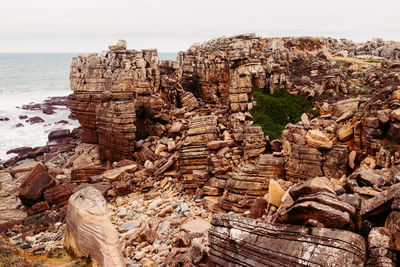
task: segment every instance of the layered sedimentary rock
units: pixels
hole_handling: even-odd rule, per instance
[[[259,156],[260,155],[265,151],[265,144],[266,146],[265,136],[260,126],[252,126],[250,127],[246,127],[245,130],[243,143],[244,159],[246,159]]]
[[[323,154],[315,148],[310,147],[305,145],[299,145],[293,144],[291,147],[291,152],[289,156],[289,160],[285,166],[286,176],[287,180],[294,182],[301,182],[319,176],[323,176],[322,168]]]
[[[185,186],[189,188],[195,188],[204,184],[205,181],[200,181],[196,182],[193,176],[193,172],[197,170],[203,171],[208,169],[208,157],[211,153],[210,149],[208,148],[207,143],[218,138],[217,125],[217,119],[215,115],[211,115],[209,116],[201,116],[191,120],[187,134],[188,135],[180,151],[179,159],[179,163]]]
[[[39,202],[42,200],[44,191],[49,188],[55,185],[55,180],[48,173],[46,167],[41,164],[37,164],[35,168],[33,168],[24,181],[21,185],[19,196],[21,200],[24,205],[31,206],[37,202]]]
[[[284,87],[296,94],[311,97],[322,94],[323,90],[330,91],[334,94],[347,93],[346,85],[343,81],[344,77],[339,70],[326,71],[335,67],[332,57],[326,49],[322,50],[324,43],[323,39],[301,38],[262,38],[250,33],[226,38],[219,38],[200,44],[195,44],[187,51],[179,53],[178,62],[182,70],[182,78],[181,83],[183,87],[208,103],[223,103],[229,105],[230,109],[235,112],[248,110],[253,90],[258,88],[273,92],[276,87]],[[313,53],[312,61],[307,53]],[[311,68],[305,68],[306,64]]]
[[[351,232],[324,228],[310,228],[278,224],[271,224],[263,221],[230,215],[214,215],[209,232],[210,252],[210,261],[217,266],[315,266],[364,266],[366,255],[366,245],[363,237]]]
[[[263,197],[267,192],[270,179],[278,180],[284,178],[284,168],[285,158],[275,157],[269,154],[267,154],[259,157],[259,158],[255,164],[247,163],[242,164],[236,171],[231,173],[228,180],[226,182],[226,192],[219,202],[221,207],[227,210],[232,210],[236,212],[243,212],[251,207],[255,199],[259,197]]]
[[[139,114],[145,117],[147,108],[151,101],[147,96],[153,95],[159,91],[160,73],[158,65],[158,55],[156,50],[148,50],[138,51],[126,49],[126,42],[119,42],[116,46],[110,46],[110,51],[104,51],[102,57],[92,53],[87,57],[80,56],[72,59],[70,76],[71,88],[74,92],[69,98],[69,106],[73,114],[84,128],[84,142],[99,143],[102,159],[117,160],[123,158],[130,158],[133,151],[136,131],[136,112],[143,111]]]
[[[299,184],[289,189],[289,194],[294,202],[289,207],[282,209],[278,212],[278,218],[274,221],[284,223],[301,225],[310,224],[315,224],[319,223],[318,227],[324,227],[340,229],[354,229],[354,223],[352,219],[356,214],[356,208],[345,202],[340,201],[337,197],[335,190],[334,184],[324,177],[318,177]]]

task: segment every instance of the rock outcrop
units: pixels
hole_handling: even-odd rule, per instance
[[[130,158],[134,148],[138,119],[144,122],[157,113],[162,105],[161,97],[159,94],[160,76],[158,52],[154,50],[135,51],[126,49],[126,45],[121,46],[117,44],[116,46],[110,46],[110,50],[103,52],[102,57],[92,53],[87,57],[80,56],[72,59],[70,76],[71,88],[74,92],[69,98],[69,106],[74,117],[78,119],[84,130],[84,141],[99,144],[102,159],[117,159]]]
[[[92,187],[87,187],[72,195],[69,200],[67,216],[66,217],[65,247],[75,255],[81,257],[90,255],[94,262],[100,266],[125,266],[124,259],[119,247],[119,237],[117,232],[109,220],[105,200],[99,191]]]
[[[243,212],[251,208],[256,198],[262,197],[267,193],[270,180],[272,179],[276,180],[284,178],[284,166],[285,160],[281,157],[275,157],[271,155],[261,155],[255,164],[247,163],[242,164],[238,170],[230,174],[228,179],[226,182],[226,190],[223,196],[220,200],[220,206],[226,210],[232,210],[236,212]]]
[[[50,133],[48,145],[38,148],[19,148],[20,155],[2,166],[6,169],[0,172],[0,193],[4,198],[0,208],[0,230],[11,238],[12,242],[30,252],[51,251],[62,246],[65,226],[66,246],[78,255],[88,255],[101,265],[140,264],[146,266],[165,264],[173,266],[206,264],[207,260],[216,265],[382,265],[395,266],[400,250],[399,166],[400,158],[400,64],[392,59],[398,56],[396,45],[377,40],[354,46],[351,42],[322,38],[264,38],[248,34],[215,39],[192,47],[178,54],[177,61],[160,61],[156,50],[129,51],[126,42],[120,41],[101,55],[91,54],[74,58],[71,65],[71,89],[75,92],[68,98],[72,114],[81,122],[82,129]],[[261,122],[251,108],[263,106],[261,95],[270,103],[282,95],[290,100],[294,96],[305,98],[311,111],[294,111],[292,115],[277,114],[278,120],[289,121],[278,140],[264,134],[277,131],[276,139],[285,125]],[[360,60],[351,56],[380,56],[386,59]],[[215,216],[207,238],[207,231],[213,213],[227,213],[231,215]],[[391,53],[382,52],[390,46]],[[364,245],[368,239],[368,254]],[[25,220],[25,215],[35,215]]]
[[[352,232],[323,228],[310,228],[279,224],[272,224],[262,221],[241,217],[229,215],[214,215],[212,222],[212,226],[209,232],[210,252],[210,261],[217,266],[283,266],[301,266],[316,265],[327,266],[363,266],[366,258],[366,245],[363,237]]]

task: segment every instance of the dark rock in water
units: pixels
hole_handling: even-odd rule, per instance
[[[36,117],[32,117],[25,121],[28,122],[31,124],[42,123],[45,121],[43,119],[37,116]]]
[[[50,141],[58,139],[66,138],[67,137],[71,137],[71,133],[70,130],[66,129],[62,129],[64,130],[56,130],[51,132],[48,136],[48,140]]]
[[[364,238],[357,234],[347,231],[323,228],[312,228],[278,224],[271,224],[261,220],[257,220],[231,215],[214,215],[208,235],[210,247],[209,256],[211,263],[217,266],[363,266],[366,258],[366,246]]]
[[[10,119],[6,117],[0,117],[0,121],[9,121]]]
[[[22,156],[28,153],[33,151],[33,148],[31,147],[20,147],[18,148],[12,149],[7,151],[6,154],[9,154],[14,153],[20,155],[18,156]]]
[[[41,104],[35,103],[29,103],[31,104],[26,104],[22,106],[22,109],[27,110],[40,110],[41,108]]]
[[[51,97],[47,99],[44,101],[44,105],[49,106],[67,106],[68,97],[67,96],[63,96],[61,97]]]
[[[47,145],[51,147],[57,147],[67,145],[73,140],[73,138],[69,129],[64,129],[60,130],[56,130],[52,132],[48,135],[48,140]]]
[[[21,120],[27,119],[29,117],[26,115],[20,115],[19,118]]]
[[[51,115],[55,113],[54,108],[55,107],[47,107],[42,110],[42,111],[44,114]]]
[[[19,123],[14,126],[18,128],[20,127],[24,127],[25,126],[21,123]]]
[[[32,103],[26,104],[22,106],[22,109],[27,110],[42,110],[45,114],[45,110],[49,108],[52,109],[56,109],[55,105],[56,106],[66,106],[67,104],[67,96],[62,96],[64,97],[51,97],[47,99],[42,103]]]
[[[65,120],[61,120],[57,122],[55,123],[57,124],[69,124],[69,122]]]

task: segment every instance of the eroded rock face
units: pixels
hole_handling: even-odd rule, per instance
[[[99,143],[102,159],[117,160],[124,158],[131,158],[131,153],[134,148],[136,129],[136,114],[143,116],[142,120],[160,110],[163,104],[158,94],[160,82],[159,58],[156,50],[145,50],[141,51],[127,50],[125,45],[121,46],[110,46],[111,51],[105,51],[102,56],[90,53],[88,57],[80,56],[72,59],[70,76],[71,88],[74,92],[69,98],[69,106],[74,117],[78,119],[84,130],[84,142]]]
[[[284,158],[279,157],[275,157],[271,155],[261,155],[255,164],[249,163],[242,164],[236,171],[231,173],[226,183],[226,192],[219,202],[221,207],[227,210],[232,210],[236,212],[243,212],[249,209],[253,204],[256,198],[264,196],[267,192],[270,179],[278,180],[284,178]]]
[[[219,38],[200,44],[195,44],[185,52],[178,53],[178,62],[182,70],[182,76],[181,83],[183,87],[208,103],[217,103],[229,105],[230,109],[235,112],[248,110],[249,95],[254,88],[266,89],[272,93],[275,87],[284,87],[296,94],[312,97],[321,94],[324,89],[332,91],[333,93],[346,92],[346,89],[342,82],[343,78],[338,72],[326,72],[327,68],[333,67],[333,62],[327,50],[320,51],[325,41],[306,38],[265,38],[259,37],[254,34],[246,34],[225,38]],[[305,51],[314,51],[315,61],[311,62]],[[305,69],[304,65],[311,65],[311,69]]]
[[[324,228],[309,228],[290,225],[272,224],[263,221],[230,215],[214,215],[209,232],[210,252],[210,261],[219,266],[243,265],[260,266],[298,266],[305,265],[338,266],[363,266],[366,258],[366,245],[363,237],[351,232]]]
[[[86,256],[90,255],[95,262],[101,266],[125,266],[123,257],[119,247],[119,237],[117,232],[109,220],[106,205],[106,201],[98,190],[89,186],[77,192],[70,197],[68,205],[68,209],[66,218],[65,247],[77,256]]]

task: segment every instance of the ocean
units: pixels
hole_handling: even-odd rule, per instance
[[[80,53],[0,53],[0,161],[5,161],[16,154],[5,154],[8,150],[19,147],[31,147],[42,146],[46,144],[48,134],[52,131],[58,129],[72,129],[79,126],[78,122],[69,118],[70,112],[65,106],[59,106],[54,110],[55,114],[48,115],[39,110],[24,110],[21,106],[32,103],[41,103],[50,97],[66,96],[72,93],[69,84],[69,74],[71,58],[78,55]],[[160,59],[168,60],[169,59],[176,60],[176,53],[163,53],[159,52]],[[45,122],[32,124],[26,120],[33,117],[41,117]],[[56,123],[62,121],[68,122],[68,124]]]

